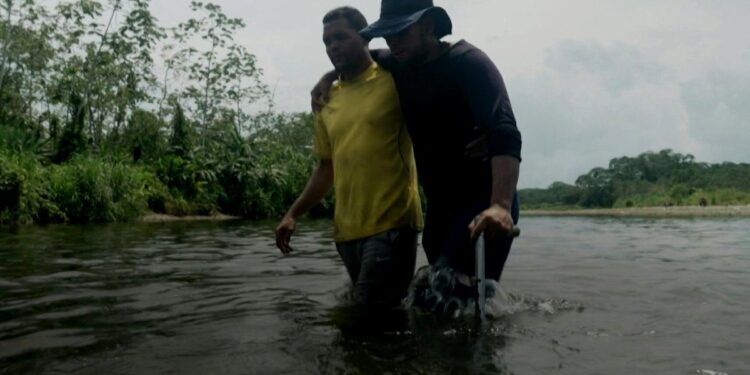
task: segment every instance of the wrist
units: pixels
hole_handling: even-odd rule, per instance
[[[511,208],[511,203],[509,202],[492,202],[490,206],[491,209],[501,209],[510,212]]]

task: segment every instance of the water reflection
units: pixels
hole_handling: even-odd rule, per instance
[[[272,223],[192,223],[136,225],[24,227],[0,234],[0,373],[142,374],[147,373],[203,374],[208,373],[237,374],[408,374],[609,373],[613,369],[632,368],[639,373],[692,373],[709,370],[735,375],[745,368],[748,340],[739,328],[750,325],[748,220],[676,221],[549,219],[526,220],[525,234],[516,245],[502,282],[509,293],[502,300],[504,311],[480,328],[474,318],[425,314],[413,309],[386,312],[353,310],[344,298],[347,275],[331,242],[330,223],[306,223],[296,238],[297,253],[285,258],[273,246]]]
[[[507,343],[502,326],[506,322],[493,322],[492,326],[483,327],[473,319],[458,320],[434,315],[426,315],[415,310],[363,311],[362,309],[341,306],[330,311],[331,323],[336,327],[338,332],[332,343],[334,349],[330,354],[330,359],[322,363],[329,365],[339,359],[343,361],[342,368],[348,369],[352,373],[455,374],[501,374],[510,373],[502,360],[502,354]],[[320,373],[331,373],[331,368],[319,367]]]
[[[508,341],[509,320],[495,320],[482,327],[471,315],[460,319],[423,313],[415,309],[377,311],[352,308],[346,298],[345,273],[326,231],[313,226],[297,236],[298,253],[293,257],[282,257],[273,247],[270,228],[256,228],[241,224],[192,224],[182,225],[27,228],[9,237],[0,237],[4,253],[0,261],[2,283],[0,315],[0,358],[11,372],[70,371],[81,373],[119,372],[124,373],[211,373],[217,365],[226,373],[242,373],[249,369],[262,369],[261,373],[310,373],[308,366],[315,363],[315,373],[468,373],[508,373],[503,357]]]

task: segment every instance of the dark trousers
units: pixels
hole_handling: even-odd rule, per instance
[[[459,208],[443,209],[428,204],[423,241],[423,246],[430,264],[436,266],[449,266],[460,272],[471,276],[475,276],[475,244],[471,239],[468,227],[472,220],[489,206],[486,199],[464,205]],[[486,271],[486,277],[499,281],[513,242],[513,238],[498,236],[494,238],[486,238],[485,249]],[[519,218],[519,203],[516,195],[511,213],[515,224]]]
[[[399,304],[406,294],[414,273],[416,261],[417,233],[414,229],[395,229],[359,240],[336,243],[337,249],[345,265],[353,284],[353,295],[355,303],[363,305],[394,306]]]

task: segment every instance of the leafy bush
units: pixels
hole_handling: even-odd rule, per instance
[[[0,221],[5,222],[43,223],[54,222],[106,222],[131,220],[142,216],[149,208],[151,203],[161,200],[168,200],[166,187],[150,172],[143,168],[116,163],[112,163],[89,157],[78,157],[62,165],[44,166],[31,155],[8,155],[0,152]]]
[[[153,175],[142,168],[120,164],[114,164],[91,158],[76,158],[69,163],[59,166],[52,167],[50,175],[50,183],[52,194],[57,205],[69,221],[78,222],[107,222],[132,220],[144,214],[149,207],[149,201],[164,193],[164,187]]]
[[[15,153],[34,152],[37,150],[40,145],[39,134],[35,132],[31,132],[18,127],[0,124],[0,149]]]
[[[0,222],[43,223],[65,221],[65,215],[59,208],[54,200],[49,179],[49,171],[38,162],[32,154],[20,154],[10,155],[0,150],[0,203]]]

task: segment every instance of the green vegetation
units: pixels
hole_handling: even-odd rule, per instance
[[[60,1],[52,10],[33,0],[0,0],[0,223],[101,222],[133,220],[150,211],[178,215],[222,213],[250,218],[266,218],[280,216],[303,188],[315,162],[311,154],[312,122],[310,115],[275,113],[254,55],[233,39],[244,27],[242,20],[226,16],[216,4],[192,1],[193,17],[171,29],[161,27],[149,11],[149,0],[115,0],[105,4],[95,0]],[[313,211],[314,216],[331,214],[331,198]],[[155,63],[155,53],[163,57],[164,67]]]
[[[573,185],[555,181],[548,189],[526,189],[519,192],[524,208],[537,208],[544,209],[585,207],[586,208],[608,208],[686,205],[741,205],[750,204],[750,164],[738,164],[732,163],[712,164],[696,162],[693,156],[676,153],[670,150],[663,150],[657,153],[648,152],[635,157],[622,157],[611,160],[608,168],[594,168],[588,173],[579,177]]]
[[[150,211],[178,215],[222,213],[250,218],[279,217],[303,188],[315,162],[311,156],[312,122],[310,115],[275,113],[255,56],[233,39],[244,27],[243,20],[226,16],[218,5],[195,1],[191,3],[192,17],[172,28],[161,27],[148,9],[150,0],[67,0],[49,8],[37,0],[0,0],[0,223],[99,222],[132,220]],[[610,207],[699,204],[703,199],[709,205],[750,204],[750,165],[726,163],[718,165],[694,162],[693,157],[667,151],[613,159],[608,168],[595,168],[571,185],[558,182],[546,189],[531,189],[520,191],[525,208],[582,207]],[[311,213],[316,216],[331,215],[331,197]]]

